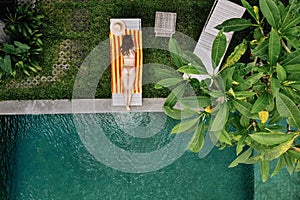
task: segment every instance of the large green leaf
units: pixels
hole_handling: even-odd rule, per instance
[[[193,135],[193,136],[188,145],[189,150],[195,153],[199,152],[202,148],[204,144],[204,122],[202,122],[197,128],[194,134]]]
[[[181,67],[183,64],[182,60],[181,59],[181,50],[178,43],[175,38],[170,38],[169,43],[169,50],[172,58],[174,62],[177,67]]]
[[[199,122],[199,117],[195,118],[194,118],[181,121],[181,122],[174,126],[172,130],[171,131],[172,134],[174,134],[188,132],[194,131],[197,126],[198,126]]]
[[[286,25],[282,27],[282,32],[284,32],[290,28],[299,24],[300,22],[300,16],[297,17],[289,21]]]
[[[246,139],[247,145],[251,147],[256,151],[260,153],[261,153],[261,154],[262,159],[264,155],[262,154],[265,152],[266,148],[266,146],[258,143],[254,141],[251,137],[247,137]]]
[[[281,64],[284,67],[288,65],[290,65],[299,64],[300,62],[300,49],[296,49],[298,50],[294,51],[286,57],[287,58],[283,60]]]
[[[269,47],[269,55],[270,65],[273,66],[274,66],[278,59],[280,54],[281,48],[280,38],[278,33],[277,32],[273,27],[270,34],[268,49]]]
[[[249,118],[243,115],[242,115],[239,121],[241,126],[246,127],[248,127],[250,125],[250,121]]]
[[[282,21],[280,22],[282,22],[286,14],[286,9],[284,4],[280,1],[276,1],[278,8],[279,9]],[[282,25],[282,24],[283,23],[279,24]]]
[[[167,88],[182,82],[183,81],[185,81],[181,78],[166,78],[168,79],[164,79],[158,82],[155,86],[156,89],[159,89],[163,87],[167,87]]]
[[[298,64],[288,65],[284,66],[284,69],[285,67],[286,72],[291,73],[300,73],[300,63],[296,63]]]
[[[294,170],[294,162],[295,164],[294,160],[289,154],[285,153],[286,154],[283,154],[284,161],[287,169],[290,175],[292,175],[292,174]]]
[[[276,175],[281,169],[281,168],[285,166],[285,164],[283,156],[280,156],[276,166],[271,176],[272,177]]]
[[[249,135],[253,140],[261,144],[266,145],[275,145],[280,144],[289,140],[295,136],[292,134],[285,134],[278,132],[255,132],[257,133],[249,134]]]
[[[245,91],[238,91],[233,94],[235,94],[235,98],[241,100],[241,99],[245,99],[251,97],[253,97],[256,93],[255,92]]]
[[[223,130],[219,136],[218,140],[222,143],[224,143],[228,145],[232,145],[231,138],[229,134],[226,130]]]
[[[293,137],[293,138],[272,148],[271,149],[267,149],[264,153],[264,158],[268,160],[273,160],[279,157],[289,149],[292,145],[295,137]]]
[[[273,0],[259,0],[259,4],[261,9],[261,11],[268,22],[272,27],[277,28],[278,28],[281,21],[281,15],[279,10],[276,4]]]
[[[179,85],[174,89],[172,91],[168,96],[165,101],[164,106],[168,106],[171,107],[175,106],[176,102],[177,104],[178,99],[180,99],[183,95],[184,92],[186,88],[186,84],[181,84]]]
[[[234,65],[235,67],[235,69],[234,74],[238,76],[243,76],[251,72],[254,67],[256,67],[254,62],[250,62],[249,64],[248,62],[246,66],[244,63],[238,63]]]
[[[300,128],[300,112],[298,108],[295,104],[290,98],[285,95],[281,93],[278,93],[276,97],[276,101],[277,109],[281,117],[287,117],[290,124],[292,126],[296,128]]]
[[[299,0],[291,0],[289,3],[289,5],[287,9],[285,11],[284,15],[282,15],[282,21],[280,29],[281,29],[281,30],[285,28],[287,24],[289,24],[292,20],[294,15],[295,3],[296,2]]]
[[[254,56],[259,57],[265,60],[268,58],[268,51],[269,41],[267,40],[265,40],[259,44],[252,52]]]
[[[251,85],[252,85],[258,82],[261,78],[261,76],[262,78],[264,74],[262,73],[264,72],[260,72],[258,73],[248,77],[246,80],[246,82],[247,82]]]
[[[5,68],[3,70],[8,73],[11,73],[12,71],[12,66],[11,57],[9,55],[5,55],[4,60],[4,64]]]
[[[288,32],[285,32],[283,37],[287,40],[287,44],[292,48],[299,49],[300,47],[299,39],[300,33],[300,26],[296,26],[298,27],[294,27],[290,29],[288,29]]]
[[[240,163],[242,163],[246,162],[246,161],[252,154],[253,150],[252,148],[248,148],[248,149],[238,156],[229,166],[229,168],[231,168],[236,166]]]
[[[12,72],[11,59],[9,55],[5,55],[4,58],[0,57],[0,67],[3,71],[7,73],[11,73]]]
[[[268,160],[262,159],[260,161],[260,171],[263,183],[264,182],[266,182],[268,178],[270,169],[269,162]]]
[[[259,96],[253,105],[251,111],[251,113],[257,113],[264,110],[268,106],[270,98],[270,95],[267,93],[262,94],[264,95]]]
[[[181,67],[176,71],[188,74],[208,74],[207,70],[203,67],[195,65],[186,65]]]
[[[2,50],[6,53],[11,54],[16,54],[16,50],[14,46],[10,44],[6,43],[4,43],[3,46]]]
[[[288,83],[288,85],[293,84],[289,82],[292,81],[294,83],[298,83],[300,79],[300,73],[291,73],[289,74],[288,75],[287,79],[288,81],[282,84],[285,85],[285,83]]]
[[[292,148],[287,151],[287,152],[289,155],[298,160],[300,160],[300,149],[295,147]]]
[[[253,25],[250,20],[242,18],[232,18],[225,21],[221,24],[215,27],[215,28],[219,30],[223,29],[225,31],[223,32],[239,31],[243,30]]]
[[[160,65],[157,65],[157,68],[154,64],[154,69],[152,72],[153,74],[153,71],[155,75],[153,77],[149,77],[149,79],[154,82],[157,82],[162,79],[169,78],[182,78],[182,74],[178,72],[172,68],[161,68]],[[149,76],[150,76],[151,71],[150,73],[149,71]],[[158,78],[153,78],[155,77],[160,77]],[[154,79],[151,79],[152,78]]]
[[[228,68],[224,70],[222,70],[221,77],[220,77],[223,83],[222,84],[226,87],[225,90],[227,91],[232,87],[233,81],[233,74],[235,70],[235,67],[231,67],[233,68]]]
[[[230,54],[226,60],[225,65],[224,63],[223,69],[224,69],[231,66],[239,61],[242,55],[244,55],[247,49],[247,41],[245,40],[243,40],[243,42],[235,47],[233,52]]]
[[[236,99],[232,100],[232,102],[235,108],[243,115],[249,118],[256,118],[258,117],[250,112],[252,107],[252,104],[249,103],[245,101],[235,100]]]
[[[240,139],[239,139],[237,144],[236,147],[236,155],[238,155],[242,152],[245,145],[246,138],[249,136],[245,135],[242,135]]]
[[[214,98],[224,97],[226,95],[220,90],[211,90],[209,93],[210,96]]]
[[[241,0],[242,5],[243,5],[251,16],[256,20],[257,20],[256,15],[252,6],[245,0]]]
[[[206,107],[210,105],[211,105],[211,99],[210,97],[202,96],[190,96],[188,97],[184,97],[179,99],[179,102],[186,106],[193,108],[201,108]]]
[[[282,93],[289,97],[292,101],[294,101],[295,104],[299,102],[300,102],[300,94],[299,92],[294,90],[291,88],[292,86],[292,84],[290,84],[291,87],[282,87],[282,91],[283,89]]]
[[[162,108],[165,114],[174,119],[182,119],[181,113],[182,111],[180,109],[172,108],[168,106],[163,106]]]
[[[285,69],[278,63],[277,62],[276,68],[277,76],[279,81],[281,82],[286,80],[287,76]]]
[[[221,60],[226,50],[227,43],[226,36],[224,35],[222,30],[220,30],[213,43],[212,50],[212,63],[214,68],[217,68],[215,67],[219,66]]]
[[[214,132],[218,132],[224,129],[224,127],[228,119],[229,111],[229,109],[227,104],[226,102],[222,104],[221,103],[219,109],[215,115],[214,119],[212,121],[209,131]]]
[[[248,158],[245,162],[242,163],[244,164],[254,164],[258,162],[263,158],[261,154],[257,154],[253,156]]]
[[[271,79],[271,84],[272,96],[275,97],[276,97],[279,92],[280,86],[280,82],[277,78],[273,77]]]
[[[14,41],[14,44],[19,48],[25,52],[31,48],[31,47],[26,44],[20,43],[22,42]]]
[[[291,87],[299,91],[300,91],[300,84],[292,84]]]
[[[168,106],[163,106],[163,108],[162,108],[165,113],[165,114],[174,119],[180,120],[183,119],[195,116],[196,115],[197,115],[199,114],[195,111],[191,109],[187,108],[186,108],[182,110],[174,108],[172,108]]]

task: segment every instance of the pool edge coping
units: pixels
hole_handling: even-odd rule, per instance
[[[97,113],[120,112],[127,112],[125,106],[112,106],[112,99],[74,99],[70,100],[66,99],[59,100],[18,100],[4,101],[0,101],[0,115],[24,115],[47,114],[65,114],[88,113]],[[162,109],[163,103],[164,105],[165,98],[143,98],[143,106],[131,106],[131,112],[163,112]]]

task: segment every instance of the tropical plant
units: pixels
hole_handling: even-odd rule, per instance
[[[40,14],[38,14],[36,10],[31,8],[31,4],[26,4],[23,6],[19,5],[16,10],[15,12],[8,12],[7,17],[6,21],[5,19],[6,27],[5,32],[11,36],[13,40],[18,40],[21,42],[28,42],[35,38],[34,37],[35,35],[40,34],[40,28],[44,26],[45,25],[43,21],[44,16]],[[36,45],[40,45],[41,41]]]
[[[38,63],[38,59],[43,50],[43,43],[41,39],[42,34],[40,29],[45,25],[42,20],[45,16],[38,14],[36,10],[30,8],[30,4],[27,4],[23,6],[18,6],[15,12],[9,12],[5,21],[6,24],[5,31],[10,37],[14,44],[10,44],[4,43],[2,46],[2,57],[0,63],[2,63],[0,72],[1,75],[6,74],[12,74],[14,77],[19,70],[30,76],[30,71],[35,72],[42,69],[41,68]],[[6,63],[5,66],[3,63]]]
[[[16,76],[17,70],[22,70],[25,74],[29,75],[28,69],[33,70],[31,71],[37,72],[37,70],[41,70],[41,68],[36,64],[32,62],[29,66],[26,62],[25,64],[24,61],[28,60],[30,55],[29,53],[30,47],[27,45],[16,41],[15,40],[14,45],[6,43],[3,44],[3,46],[2,50],[5,54],[3,58],[0,55],[0,79],[5,74],[11,75],[14,77]],[[34,69],[31,65],[35,65]]]
[[[241,0],[242,4],[253,19],[243,19],[238,18],[230,19],[217,26],[220,31],[214,41],[211,56],[214,69],[222,68],[213,74],[209,74],[199,58],[191,52],[181,50],[175,39],[170,39],[169,48],[178,72],[187,74],[188,78],[169,73],[168,78],[158,82],[155,88],[167,87],[172,89],[164,104],[163,109],[168,116],[182,120],[172,130],[173,135],[185,132],[194,132],[187,148],[194,152],[199,152],[204,145],[205,137],[210,138],[213,144],[221,148],[235,146],[237,156],[228,167],[234,167],[241,163],[246,164],[259,163],[262,180],[266,181],[270,175],[270,164],[271,160],[277,160],[277,165],[272,173],[271,177],[278,173],[281,168],[285,166],[291,175],[294,171],[300,171],[300,144],[298,139],[300,135],[300,112],[299,108],[300,72],[300,28],[299,1],[291,0],[286,7],[281,1],[269,0],[259,0],[259,6],[252,6],[245,0]],[[249,41],[245,40],[235,47],[232,53],[221,64],[221,59],[224,55],[226,48],[226,39],[224,32],[245,30],[249,28],[249,32],[253,31],[253,38]],[[246,62],[240,61],[242,57],[247,57],[246,52],[250,50],[253,57]],[[204,75],[209,78],[202,80],[192,78],[192,74]],[[191,95],[186,90],[191,85],[196,95]],[[174,108],[175,104],[180,104],[180,109]]]

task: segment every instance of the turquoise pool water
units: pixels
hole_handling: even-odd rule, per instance
[[[11,199],[130,199],[171,199],[202,199],[206,200],[213,199],[231,200],[236,199],[253,199],[253,167],[249,165],[242,165],[232,169],[228,169],[228,165],[234,158],[235,149],[231,149],[224,151],[214,150],[203,159],[199,159],[198,155],[187,151],[183,152],[175,159],[158,169],[147,172],[139,172],[140,167],[147,167],[134,165],[137,171],[128,173],[124,168],[117,169],[99,158],[95,152],[99,149],[96,144],[100,142],[93,138],[89,141],[96,141],[90,146],[82,139],[88,134],[82,132],[82,128],[88,132],[89,127],[99,126],[99,132],[104,131],[105,136],[110,140],[112,144],[125,151],[145,155],[151,152],[163,150],[168,145],[176,141],[176,137],[169,134],[172,126],[177,122],[167,117],[162,113],[138,113],[134,115],[105,113],[103,114],[81,115],[41,115],[21,116],[17,117],[18,128],[15,132],[14,164],[11,168],[12,172]],[[158,157],[163,160],[155,160],[157,166],[161,163],[165,163],[163,159],[168,159],[168,156]],[[130,157],[118,157],[120,163],[124,160],[133,159]],[[108,148],[107,152],[103,151],[102,155],[111,155]],[[165,154],[173,154],[173,152],[165,152]],[[141,166],[148,162],[141,162]],[[109,159],[114,160],[115,156]]]

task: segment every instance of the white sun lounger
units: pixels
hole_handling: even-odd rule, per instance
[[[135,82],[133,86],[133,91],[131,105],[136,106],[142,106],[142,63],[143,65],[142,46],[141,19],[134,18],[136,19],[110,19],[110,23],[113,23],[114,20],[122,21],[125,25],[125,33],[123,34],[128,34],[132,35],[135,44],[136,50],[136,78]],[[112,94],[112,106],[125,106],[125,102],[124,98],[122,81],[121,74],[122,69],[123,65],[121,57],[120,47],[122,44],[122,35],[118,36],[114,35],[115,34],[110,33],[110,45],[111,67],[111,72]]]
[[[227,0],[216,0],[207,20],[205,25],[201,34],[194,50],[194,53],[200,58],[210,74],[213,74],[212,62],[211,55],[213,42],[219,31],[215,27],[225,21],[231,18],[241,18],[245,11],[245,8]],[[227,48],[233,35],[233,31],[225,34],[227,39]],[[194,78],[202,79],[204,77],[200,75],[193,75]]]

